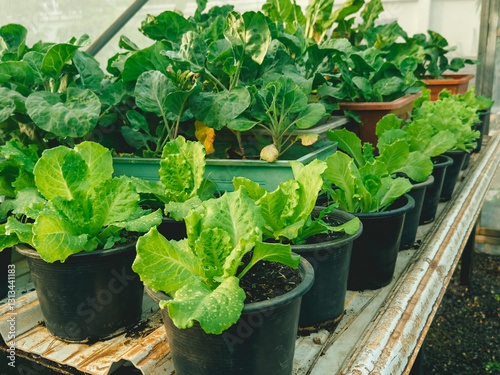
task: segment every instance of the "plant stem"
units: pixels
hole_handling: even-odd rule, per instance
[[[236,136],[238,143],[242,156],[243,159],[246,159],[245,151],[243,146],[241,136],[241,132],[239,131],[233,131],[232,129],[232,131]]]
[[[225,91],[228,91],[224,85],[215,77],[207,70],[205,68],[205,72],[210,78],[212,80]]]

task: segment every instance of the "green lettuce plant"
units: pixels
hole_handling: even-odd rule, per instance
[[[430,158],[436,157],[453,148],[456,144],[456,139],[455,134],[448,130],[440,130],[436,131],[425,119],[420,119],[412,121],[402,126],[403,121],[396,116],[391,114],[384,117],[377,125],[377,134],[379,138],[378,146],[389,145],[398,142],[404,142],[409,149],[410,153],[415,152],[419,152]]]
[[[348,153],[338,151],[326,159],[327,167],[323,174],[324,183],[323,188],[334,203],[338,204],[340,209],[351,213],[384,211],[396,200],[413,188],[411,183],[406,177],[396,177],[390,173],[388,168],[393,162],[379,157],[375,157],[373,152],[374,148],[371,144],[365,143],[362,149],[360,140],[355,135],[344,130],[342,133],[328,134],[331,139],[340,139],[342,143],[338,145]],[[405,170],[410,172],[412,167]],[[341,138],[339,134],[345,134]]]
[[[420,182],[425,181],[432,172],[433,166],[430,157],[419,150],[412,150],[409,143],[402,135],[404,133],[396,133],[402,137],[394,136],[390,139],[387,135],[382,141],[380,138],[377,144],[378,151],[376,154],[374,147],[369,143],[362,143],[356,134],[345,129],[337,129],[339,130],[328,131],[327,135],[329,139],[338,143],[338,148],[352,157],[357,167],[361,168],[365,166],[369,163],[379,163],[383,164],[388,174],[394,176],[402,174],[415,181]],[[403,121],[394,114],[390,114],[381,119],[377,124],[377,135],[382,133],[387,129],[399,130]]]
[[[457,96],[451,95],[445,91],[438,101],[422,100],[413,111],[413,124],[412,128],[420,129],[426,129],[432,136],[441,131],[448,131],[453,134],[454,139],[454,143],[450,150],[461,150],[470,152],[476,147],[476,139],[480,137],[480,132],[471,129],[472,127],[479,119],[478,115],[475,108],[470,106],[459,98]]]
[[[46,202],[26,212],[22,221],[10,216],[1,229],[0,241],[3,245],[25,243],[34,247],[45,262],[65,261],[67,257],[83,250],[88,252],[101,248],[106,249],[112,247],[116,242],[121,242],[125,232],[144,232],[161,223],[162,215],[160,210],[153,212],[142,209],[139,205],[140,198],[131,182],[124,179],[112,177],[113,170],[111,152],[95,142],[83,142],[72,149],[62,146],[45,150],[33,169],[37,189]]]
[[[297,244],[305,243],[307,238],[313,235],[330,231],[337,232],[355,233],[359,228],[359,219],[356,218],[346,223],[335,227],[327,224],[321,219],[330,211],[324,209],[314,221],[311,216],[317,200],[318,195],[322,187],[323,181],[321,174],[326,168],[326,162],[315,160],[305,166],[296,161],[289,161],[293,171],[294,178],[281,183],[275,191],[271,192],[259,186],[259,184],[243,177],[234,177],[233,182],[236,191],[243,188],[248,192],[250,196],[261,209],[265,222],[263,233],[265,238],[277,240],[281,243],[285,241]]]
[[[184,137],[178,136],[177,138],[167,143],[163,149],[159,172],[160,181],[156,183],[133,177],[129,177],[139,194],[145,195],[149,205],[158,206],[164,206],[165,215],[170,215],[176,220],[181,220],[188,216],[190,210],[200,205],[202,201],[212,197],[215,190],[214,183],[204,178],[205,167],[206,163],[205,158],[206,152],[201,142],[186,141]]]
[[[206,333],[219,334],[237,322],[244,306],[245,294],[239,285],[239,281],[251,267],[261,260],[280,262],[296,268],[301,260],[298,256],[292,255],[290,245],[274,244],[262,242],[262,232],[265,222],[260,210],[243,188],[235,192],[225,194],[221,197],[204,202],[186,218],[187,238],[179,241],[165,239],[154,227],[137,242],[137,256],[133,265],[133,270],[138,273],[145,285],[156,291],[160,290],[170,295],[172,299],[160,302],[160,308],[168,308],[169,315],[178,328],[190,328],[196,320]],[[244,256],[253,250],[250,260],[244,267],[240,267]]]

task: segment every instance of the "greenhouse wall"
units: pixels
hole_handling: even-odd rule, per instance
[[[120,0],[87,0],[83,2],[66,0],[24,0],[18,1],[0,0],[0,25],[11,23],[20,23],[28,28],[28,44],[32,44],[41,39],[47,41],[62,42],[72,37],[87,33],[94,40],[133,2]],[[450,45],[458,47],[454,53],[458,56],[476,58],[480,23],[480,0],[383,0],[384,10],[377,23],[386,23],[397,20],[408,34],[422,33],[430,29],[439,33],[446,37]],[[157,15],[165,10],[178,10],[187,15],[193,14],[196,8],[196,0],[151,0],[143,7],[96,57],[103,63],[118,50],[118,37],[125,34],[142,48],[151,42],[141,35],[137,29],[147,14]],[[266,1],[236,0],[220,0],[218,1],[208,1],[208,8],[215,5],[234,4],[237,11],[259,10]],[[306,8],[308,0],[297,0],[298,4]],[[344,1],[337,0],[334,6],[339,7]],[[474,70],[473,66],[468,69]]]

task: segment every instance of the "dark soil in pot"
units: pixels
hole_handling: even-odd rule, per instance
[[[138,276],[131,268],[135,255],[135,243],[107,250],[90,252],[82,252],[72,255],[64,262],[47,263],[41,259],[37,252],[24,246],[18,246],[18,251],[26,257],[48,331],[54,336],[68,342],[88,343],[109,338],[117,335],[137,323],[142,313],[143,285]]]
[[[169,317],[167,308],[161,310],[177,375],[196,374],[239,375],[288,375],[292,374],[295,343],[302,295],[311,287],[314,278],[312,266],[306,261],[302,260],[299,269],[302,281],[298,286],[278,297],[263,301],[245,304],[242,314],[238,322],[219,335],[206,334],[196,322],[193,327],[186,329],[178,329]],[[170,298],[161,292],[155,293],[146,287],[147,292],[156,300]]]
[[[431,159],[434,165],[432,175],[434,178],[434,182],[428,186],[425,193],[424,200],[420,217],[420,225],[430,223],[434,221],[440,199],[446,169],[454,162],[451,157],[444,155],[440,155]]]

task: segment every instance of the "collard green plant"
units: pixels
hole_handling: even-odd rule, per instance
[[[0,220],[6,219],[8,215],[24,215],[36,205],[44,201],[36,189],[33,172],[34,167],[38,159],[36,146],[25,147],[20,143],[11,140],[4,145],[0,146],[0,155],[5,158],[0,164],[0,195],[5,198],[0,204]]]
[[[298,256],[292,255],[290,245],[262,243],[262,230],[264,223],[261,211],[243,189],[234,192],[225,194],[221,197],[204,202],[186,218],[187,238],[179,241],[167,240],[154,228],[139,239],[137,246],[137,256],[133,265],[133,270],[138,273],[145,285],[156,291],[160,290],[170,295],[172,299],[160,302],[160,307],[166,308],[175,325],[179,328],[190,328],[196,320],[206,333],[219,334],[237,322],[244,306],[245,294],[239,285],[239,281],[253,265],[262,260],[279,262],[296,268],[301,260]],[[253,250],[251,259],[241,271],[240,267],[244,255]]]
[[[142,209],[139,205],[139,195],[135,190],[131,182],[124,179],[112,178],[113,169],[111,153],[104,147],[92,142],[83,142],[72,149],[60,146],[44,151],[34,168],[34,176],[37,189],[47,202],[41,210],[25,214],[32,222],[21,222],[10,216],[2,231],[11,239],[17,235],[17,242],[26,243],[35,248],[45,262],[65,261],[70,255],[83,251],[93,251],[99,247],[106,249],[121,241],[121,236],[124,231],[137,232],[146,232],[153,226],[160,224],[162,217],[161,211],[150,212]]]
[[[0,84],[2,108],[0,112],[0,138],[3,142],[12,139],[28,144],[36,144],[41,151],[50,145],[65,144],[74,145],[74,140],[87,136],[97,124],[101,110],[101,103],[95,92],[100,90],[104,74],[96,60],[80,49],[89,43],[88,36],[84,35],[78,40],[74,38],[67,43],[49,43],[39,42],[31,47],[26,46],[27,31],[22,25],[10,24],[0,27],[0,35],[4,43],[0,45]]]
[[[406,37],[404,43],[397,43],[390,49],[389,56],[394,59],[399,59],[410,54],[418,57],[419,62],[415,74],[420,78],[426,78],[443,79],[443,74],[447,71],[457,72],[468,64],[476,64],[480,61],[458,57],[450,58],[449,54],[454,51],[457,47],[449,47],[449,44],[445,37],[434,31],[428,30],[428,37],[424,34],[416,34],[412,37]]]
[[[353,47],[334,51],[335,55],[334,59],[338,73],[330,73],[330,80],[317,91],[323,97],[332,97],[335,101],[346,102],[390,102],[409,94],[420,92],[423,83],[415,77],[414,72],[417,67],[417,60],[410,55],[399,61],[387,61],[383,52],[374,47],[367,48],[363,50]]]
[[[298,129],[308,129],[318,123],[326,114],[325,106],[321,103],[308,103],[308,98],[303,88],[298,85],[290,78],[281,76],[275,81],[269,82],[264,88],[255,92],[255,103],[252,107],[248,117],[239,117],[228,124],[229,129],[237,131],[247,131],[256,126],[262,127],[271,138],[272,143],[262,149],[260,155],[261,159],[272,162],[285,152],[296,142],[300,140],[303,145],[313,144],[320,136],[312,134],[307,137],[303,135],[294,138],[294,132]]]
[[[264,232],[264,237],[280,241],[291,241],[295,244],[305,243],[307,238],[316,234],[329,232],[345,232],[349,234],[355,233],[359,228],[359,219],[356,218],[339,226],[331,226],[325,223],[322,219],[327,212],[321,212],[314,221],[311,216],[316,203],[318,195],[323,185],[321,174],[326,168],[326,162],[315,160],[305,166],[296,161],[289,161],[293,171],[294,178],[281,183],[275,191],[271,192],[264,189],[257,183],[243,177],[234,177],[233,182],[236,191],[244,187],[250,196],[261,209],[265,221]]]

